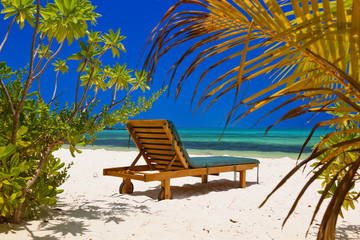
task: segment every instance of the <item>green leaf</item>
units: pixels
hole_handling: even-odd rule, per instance
[[[19,153],[16,153],[12,155],[10,162],[10,167],[13,168],[18,166],[19,164]],[[20,169],[19,167],[19,171],[20,173]]]
[[[68,57],[67,59],[70,60],[83,60],[83,58],[81,54],[79,53],[75,53],[77,54],[74,54]]]
[[[3,179],[12,177],[12,174],[8,173],[7,173],[0,171],[0,179]]]
[[[119,59],[120,56],[120,53],[118,49],[113,47],[111,48],[112,52],[112,56],[115,57],[116,55]]]
[[[10,201],[14,201],[18,196],[18,194],[17,193],[13,193],[10,197]]]
[[[55,198],[44,198],[40,200],[40,203],[44,205],[52,206],[56,204],[56,202],[57,202]]]
[[[4,149],[4,147],[0,147],[0,158],[5,158],[3,159],[7,158],[13,154],[16,150],[16,146],[12,144],[7,145]]]
[[[17,14],[16,12],[12,12],[8,13],[4,16],[4,20],[6,20],[8,18]]]
[[[21,126],[18,131],[18,135],[22,136],[26,134],[28,130],[28,128],[24,126]]]
[[[60,194],[61,193],[65,191],[62,189],[57,189],[56,192],[56,194]]]
[[[81,62],[79,65],[79,66],[76,71],[78,72],[82,70],[80,69],[82,69],[86,66],[86,62]]]
[[[2,183],[6,185],[11,185],[11,183],[7,180],[3,180]]]
[[[10,8],[5,8],[0,12],[4,14],[5,13],[14,12],[14,9]],[[16,13],[16,12],[15,11],[15,13]]]
[[[7,217],[8,212],[5,205],[4,205],[2,209],[1,210],[1,214],[3,217]]]

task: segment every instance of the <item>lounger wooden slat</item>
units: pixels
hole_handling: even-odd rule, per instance
[[[148,154],[146,155],[150,158],[148,159],[156,159],[167,160],[167,161],[171,160],[173,156],[169,155],[165,155],[153,154]]]
[[[169,162],[170,161],[165,161],[158,159],[152,159],[151,162],[156,163],[161,165],[165,165],[166,166]],[[183,170],[182,164],[179,162],[174,162],[172,165],[172,166],[177,167],[181,167]]]
[[[144,143],[143,142],[142,147],[146,149],[150,149],[169,150],[171,151],[173,148],[171,145],[172,144],[150,144]]]
[[[150,151],[146,150],[144,150],[146,154],[150,157],[153,157],[150,155],[165,157],[167,160],[170,157],[172,157],[176,155],[177,154],[172,153],[174,152],[168,151],[164,153],[154,153]]]
[[[174,152],[170,149],[157,149],[145,148],[144,151],[149,154],[171,154]]]
[[[138,138],[139,142],[141,142],[143,144],[168,144],[168,145],[172,144],[171,141],[172,140],[164,139],[152,139],[142,138]]]
[[[167,137],[165,133],[136,133],[136,135],[140,138],[144,138],[159,139],[167,139]]]
[[[106,176],[105,172],[106,173],[109,171],[117,171],[122,172],[120,171],[125,171],[129,170],[129,167],[116,167],[114,168],[109,168],[103,169],[104,176],[105,174]],[[137,165],[139,166],[134,166],[133,169],[135,171],[148,171],[150,170],[148,166],[146,165]]]
[[[151,181],[161,181],[162,188],[159,194],[159,200],[166,199],[170,199],[172,196],[170,188],[170,179],[175,178],[193,176],[201,177],[203,183],[208,181],[207,175],[218,175],[224,172],[239,172],[240,176],[239,183],[239,187],[246,188],[246,171],[254,168],[258,168],[259,161],[255,159],[226,157],[217,157],[218,161],[225,161],[223,162],[211,162],[204,164],[202,161],[207,158],[202,158],[198,163],[194,163],[187,153],[174,126],[170,121],[164,120],[130,120],[126,127],[130,135],[140,152],[138,156],[130,167],[123,167],[107,168],[103,170],[103,175],[114,176],[123,178],[123,182],[120,186],[120,193],[131,193],[133,190],[133,185],[130,180],[136,180],[148,182]],[[139,157],[143,157],[147,165],[136,165]]]
[[[161,121],[147,120],[130,120],[128,124],[129,125],[133,127],[163,127],[166,123],[165,121]]]
[[[119,177],[128,178],[136,180],[145,181],[145,179],[144,175],[140,175],[136,174],[123,172],[115,171],[107,171],[106,175],[111,176]]]
[[[167,150],[161,152],[155,151],[155,152],[150,149],[145,149],[143,150],[147,153],[145,154],[152,155],[167,157],[171,157],[177,155],[173,152],[175,151]]]
[[[169,141],[169,140],[166,135],[162,134],[161,136],[160,134],[157,136],[139,136],[141,135],[136,133],[137,138],[140,139],[145,139],[150,141],[151,140],[164,140]],[[143,135],[145,134],[140,134]],[[170,144],[169,142],[168,144]]]
[[[167,165],[159,164],[154,164],[153,167],[154,165],[154,169],[160,172],[166,171],[164,170],[167,168]],[[182,167],[178,167],[174,166],[175,167],[169,167],[171,168],[166,170],[167,171],[174,171],[183,169]]]
[[[172,145],[174,150],[178,156],[179,159],[182,164],[183,164],[184,168],[189,168],[189,166],[187,162],[183,153],[184,149],[181,149],[180,145],[182,145],[177,142],[181,140],[175,138],[179,137],[174,135],[178,135],[176,129],[174,127],[173,131],[175,132],[176,130],[176,133],[173,134],[170,128],[168,123],[163,125],[164,131],[170,140],[171,138],[172,140]]]
[[[163,164],[156,164],[156,169],[160,170],[160,171],[165,169],[166,167],[167,169],[167,165]],[[182,166],[171,166],[169,169],[169,171],[178,170],[183,170]]]
[[[126,127],[126,128],[128,131],[130,135],[137,147],[139,151],[143,153],[144,152],[140,142],[139,141],[133,131],[131,131],[131,125],[128,124]],[[148,158],[144,153],[143,155],[142,155],[145,161],[149,167],[150,170],[154,169],[153,168]]]
[[[163,133],[163,128],[147,128],[133,127],[132,130],[133,131],[136,133]]]

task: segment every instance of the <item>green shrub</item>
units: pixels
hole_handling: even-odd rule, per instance
[[[104,66],[101,60],[105,53],[111,52],[113,57],[120,57],[119,50],[126,51],[121,41],[126,37],[121,36],[119,31],[109,30],[109,34],[89,30],[87,22],[95,23],[100,15],[94,12],[95,7],[87,0],[68,0],[49,2],[45,6],[41,6],[40,1],[26,0],[22,1],[12,0],[0,2],[4,8],[1,13],[5,14],[4,19],[12,18],[3,42],[0,46],[0,53],[8,38],[12,26],[16,21],[22,29],[27,21],[34,30],[34,35],[28,35],[31,46],[31,55],[29,63],[23,70],[14,71],[4,62],[0,62],[0,199],[0,221],[11,221],[17,223],[23,218],[32,218],[38,216],[42,206],[56,204],[56,195],[63,191],[58,187],[67,179],[70,165],[66,165],[53,155],[64,143],[68,144],[71,154],[82,152],[76,147],[92,144],[95,139],[95,133],[113,125],[126,123],[128,119],[148,110],[165,89],[160,90],[147,99],[141,95],[135,103],[130,98],[130,93],[138,89],[144,91],[149,90],[146,72],[128,69],[126,65]],[[64,74],[69,70],[64,59],[54,60],[64,46],[66,40],[70,45],[74,39],[80,44],[80,51],[68,57],[68,60],[79,60],[76,77],[67,77],[65,81],[76,83],[76,89],[72,89],[74,102],[64,102],[57,93],[57,85],[60,72]],[[55,68],[54,89],[51,99],[42,99],[40,84],[44,81],[52,81],[47,77],[39,79],[51,62]],[[107,96],[100,99],[98,95],[100,90]]]

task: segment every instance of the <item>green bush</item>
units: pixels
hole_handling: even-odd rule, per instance
[[[42,206],[56,204],[56,194],[63,192],[59,187],[68,177],[68,170],[71,164],[67,166],[52,154],[66,142],[72,155],[82,152],[76,147],[94,143],[96,133],[108,126],[126,123],[128,119],[148,110],[165,89],[160,90],[147,99],[141,95],[135,103],[130,98],[131,92],[139,89],[144,92],[148,89],[146,72],[128,69],[126,65],[104,66],[101,60],[105,53],[111,52],[113,57],[120,57],[119,50],[126,51],[121,41],[126,37],[121,36],[119,31],[110,30],[108,34],[89,30],[87,22],[95,23],[100,15],[94,12],[95,7],[87,0],[68,0],[49,2],[45,6],[41,6],[40,1],[26,0],[22,1],[10,0],[1,2],[4,8],[1,13],[5,14],[4,19],[12,18],[3,42],[0,46],[0,52],[4,47],[13,24],[17,21],[22,29],[27,21],[34,30],[34,35],[30,35],[28,41],[31,45],[31,55],[29,63],[23,70],[14,71],[4,62],[0,62],[0,208],[0,221],[11,221],[17,224],[23,218],[32,218],[38,216]],[[80,44],[80,51],[68,57],[68,60],[80,60],[75,77],[67,77],[66,81],[75,83],[73,102],[63,102],[57,92],[57,85],[60,72],[64,74],[69,71],[65,60],[54,60],[64,46],[66,40],[70,45],[74,39]],[[55,68],[54,89],[51,99],[42,99],[40,88],[42,81],[51,81],[48,77],[40,79],[45,69],[49,67],[51,62]],[[99,99],[98,94],[101,90],[107,97]],[[38,88],[33,93],[29,90]]]
[[[350,145],[350,146],[342,150],[340,154],[336,154],[327,168],[323,171],[321,173],[318,178],[322,180],[321,187],[324,190],[318,190],[319,194],[324,195],[324,198],[332,198],[334,195],[340,183],[346,176],[347,172],[349,172],[352,165],[358,158],[359,156],[356,145]],[[339,149],[331,147],[344,142],[353,140],[359,137],[358,128],[355,122],[345,121],[337,130],[325,136],[322,136],[321,142],[326,142],[326,144],[320,146],[318,143],[315,147],[319,147],[319,150],[328,149],[323,154],[319,156],[315,162],[311,166],[318,169],[327,163],[324,159],[328,156],[330,156]],[[354,181],[346,195],[341,207],[347,211],[350,208],[355,210],[355,201],[356,203],[360,193],[354,190],[355,186],[358,181]],[[342,209],[338,214],[343,217]],[[343,133],[347,131],[347,135]]]

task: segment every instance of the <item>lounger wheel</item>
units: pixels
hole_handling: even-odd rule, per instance
[[[162,187],[160,191],[158,196],[158,200],[160,201],[165,199],[165,189]],[[172,199],[172,193],[170,193],[170,198],[168,199]]]
[[[120,194],[126,193],[129,194],[133,193],[134,189],[133,183],[132,182],[126,183],[128,182],[124,181],[120,184],[119,191]]]

